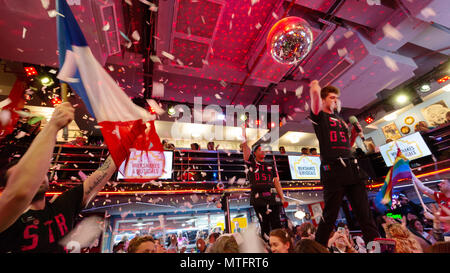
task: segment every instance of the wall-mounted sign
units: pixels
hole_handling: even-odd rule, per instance
[[[403,155],[410,161],[416,159],[426,156],[431,155],[431,153],[428,147],[419,132],[409,135],[391,142],[384,145],[380,146],[380,151],[387,166],[392,166],[395,160],[397,153],[397,147],[399,147]]]
[[[173,151],[164,151],[164,159],[160,152],[152,151],[142,153],[141,151],[132,151],[127,165],[125,166],[126,161],[123,162],[119,169],[118,175],[117,179],[171,179],[172,175],[172,165]]]
[[[320,179],[320,164],[321,164],[319,156],[288,156],[289,164],[290,168],[291,176],[293,180],[308,179]]]

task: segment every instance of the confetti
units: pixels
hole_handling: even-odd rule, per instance
[[[381,0],[367,0],[367,4],[371,6],[376,5],[381,5]]]
[[[126,3],[131,6],[132,6],[132,0],[125,0],[125,4]]]
[[[385,24],[382,29],[384,34],[386,37],[394,39],[399,41],[403,39],[403,35],[395,28],[389,23]]]
[[[227,182],[231,185],[233,185],[236,179],[236,176],[234,176]]]
[[[48,9],[50,2],[49,1],[51,0],[41,0],[41,3],[44,9]]]
[[[205,24],[206,24],[205,18],[202,16],[201,15],[201,19],[204,25]]]
[[[274,12],[272,12],[272,17],[277,20],[279,19],[278,15]]]
[[[27,30],[24,26],[23,28],[22,39],[25,39],[26,34]]]
[[[251,6],[248,11],[248,16],[250,16],[251,12]]]
[[[224,81],[222,79],[219,83],[224,87],[228,86],[226,85],[228,84]]]
[[[205,65],[209,65],[209,62],[206,60],[202,59],[202,63]]]
[[[10,104],[11,103],[11,99],[10,98],[6,98],[6,99],[0,102],[0,108],[2,108]]]
[[[106,25],[103,26],[102,30],[104,31],[108,31],[110,29],[110,25],[108,21],[106,24]]]
[[[177,58],[176,62],[181,66],[184,66],[184,64],[181,60]]]
[[[216,99],[221,100],[222,99],[220,95],[219,94],[215,94]]]
[[[252,6],[260,1],[261,0],[251,0],[251,4]]]
[[[95,156],[91,153],[89,153],[87,154],[91,157],[93,157]]]
[[[132,34],[132,38],[137,41],[141,40],[140,39],[140,36],[138,31],[136,29]]]
[[[121,36],[129,42],[131,43],[131,41],[121,30],[120,32]]]
[[[328,50],[332,50],[331,49],[335,44],[336,43],[334,37],[335,36],[331,36],[327,41],[326,43]]]
[[[344,37],[347,39],[351,37],[354,33],[350,30],[348,31],[345,33],[344,32]]]
[[[78,174],[80,178],[84,181],[87,177],[88,176],[81,171],[79,171]]]
[[[19,48],[17,48],[18,51],[22,53],[25,51]]]
[[[259,23],[255,25],[256,29],[258,29],[258,30],[263,26]]]
[[[283,93],[286,94],[287,94],[287,89],[285,88],[283,88]]]
[[[49,73],[54,74],[58,73],[57,72],[57,70],[53,69],[49,70]]]
[[[51,18],[53,18],[57,16],[58,15],[64,18],[65,17],[64,15],[60,13],[55,10],[52,10],[48,11],[48,16]]]
[[[309,108],[310,108],[308,103],[306,101],[305,104],[305,112],[308,112]]]
[[[396,60],[394,60],[388,56],[384,56],[383,59],[385,63],[385,65],[389,68],[394,72],[399,71],[399,69],[395,61]]]
[[[239,178],[237,182],[235,182],[239,185],[244,185],[246,183],[246,179],[244,178]]]
[[[433,16],[433,17],[437,15],[436,14],[434,10],[432,8],[429,7],[422,9],[420,13],[422,13],[420,14],[426,18]]]
[[[301,97],[303,90],[303,85],[302,85],[298,87],[295,91],[296,96],[299,98]]]
[[[108,68],[112,73],[114,70],[114,66],[110,65],[109,64]]]
[[[338,55],[341,57],[342,57],[348,54],[348,52],[346,48],[344,48],[336,50],[338,51]]]
[[[173,55],[164,51],[162,51],[161,54],[169,59],[173,61],[175,58]]]

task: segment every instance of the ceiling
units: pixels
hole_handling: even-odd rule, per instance
[[[94,55],[130,97],[152,97],[162,102],[193,103],[195,96],[201,97],[203,105],[216,104],[224,107],[231,104],[280,105],[280,117],[285,119],[286,129],[280,129],[280,136],[289,131],[313,132],[311,124],[305,119],[309,110],[308,81],[315,79],[329,79],[330,83],[341,88],[341,97],[345,113],[351,113],[378,100],[376,95],[380,90],[391,89],[412,78],[422,75],[448,59],[450,51],[450,0],[382,0],[380,5],[371,5],[365,0],[298,0],[294,1],[272,0],[259,1],[255,0],[167,0],[155,2],[157,9],[147,1],[95,0],[73,0],[68,2],[81,27]],[[6,37],[0,45],[0,58],[9,61],[30,63],[50,67],[58,67],[55,18],[48,15],[56,8],[53,0],[45,8],[40,0],[0,0],[0,32]],[[268,31],[284,15],[301,17],[308,21],[314,35],[313,51],[296,67],[277,63],[269,56],[265,43]],[[93,124],[79,124],[88,122],[78,118],[77,123],[81,130],[93,129]],[[88,113],[80,106],[80,118]],[[301,85],[304,92],[295,93]],[[110,27],[105,31],[106,22]],[[138,40],[134,34],[139,33]]]

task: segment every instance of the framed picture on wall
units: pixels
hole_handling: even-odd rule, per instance
[[[387,141],[389,139],[393,140],[396,140],[402,137],[397,127],[394,122],[392,122],[382,127],[382,130]]]
[[[446,113],[450,111],[446,104],[443,100],[441,100],[429,106],[428,106],[421,109],[421,111],[426,120],[428,124],[428,126],[435,127],[443,124],[446,123]]]

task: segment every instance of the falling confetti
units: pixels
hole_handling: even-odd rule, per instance
[[[436,15],[436,14],[434,10],[432,8],[428,7],[423,9],[422,9],[420,13],[422,13],[420,14],[426,18],[431,17],[437,16]]]
[[[173,61],[175,58],[173,55],[164,51],[162,51],[161,54],[169,59]]]
[[[18,51],[22,53],[25,51],[19,48],[17,48]]]
[[[335,36],[331,36],[327,41],[326,43],[328,50],[332,50],[331,49],[335,44],[336,43],[334,37]]]
[[[344,37],[347,39],[349,39],[354,33],[350,30],[348,31],[345,33],[344,32]]]
[[[381,0],[367,0],[367,4],[371,6],[376,5],[381,5]]]
[[[48,9],[50,2],[50,0],[41,0],[41,3],[44,9]]]
[[[338,51],[338,55],[341,57],[342,57],[348,54],[348,52],[346,48],[344,48],[336,50]]]
[[[104,31],[108,31],[110,29],[110,25],[108,21],[106,24],[106,25],[103,26],[102,30]]]
[[[262,26],[260,23],[258,23],[255,25],[256,29],[258,29],[259,30]]]
[[[225,86],[226,88],[227,84],[225,81],[221,80],[220,83],[224,88]]]
[[[126,3],[131,6],[132,6],[132,0],[125,0],[125,4]]]
[[[301,97],[303,90],[303,85],[302,85],[298,87],[295,91],[296,96],[299,98]]]
[[[403,39],[403,35],[395,28],[389,23],[385,24],[382,29],[385,36],[386,37],[394,39],[399,41]]]
[[[205,18],[202,16],[201,15],[201,19],[204,25],[205,24],[206,24]]]
[[[383,59],[385,63],[385,65],[389,68],[394,72],[399,71],[399,69],[395,61],[396,60],[394,60],[388,56],[384,56]]]
[[[22,39],[25,39],[26,34],[27,30],[24,26],[23,28]]]
[[[11,99],[10,98],[6,98],[6,99],[0,102],[0,108],[2,108],[6,106],[11,103]]]
[[[140,36],[138,31],[136,29],[132,34],[132,38],[137,41],[141,40],[140,39]]]

